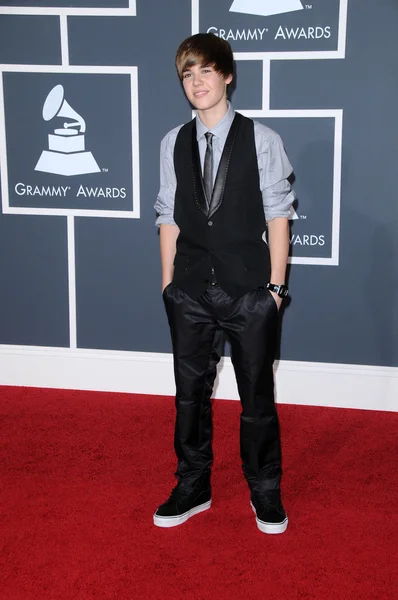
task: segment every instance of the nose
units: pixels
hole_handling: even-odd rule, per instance
[[[193,85],[196,87],[202,84],[202,77],[200,73],[193,75]]]

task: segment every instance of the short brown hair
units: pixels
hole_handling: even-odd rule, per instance
[[[184,40],[180,45],[177,51],[176,58],[176,66],[179,77],[182,81],[184,71],[193,66],[199,64],[203,66],[213,66],[216,71],[222,74],[225,78],[233,74],[233,53],[229,43],[212,33],[199,33]]]

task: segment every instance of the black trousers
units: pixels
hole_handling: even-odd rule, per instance
[[[164,291],[163,295],[172,338],[176,387],[176,416],[174,446],[178,461],[176,475],[179,480],[193,485],[200,476],[210,471],[213,458],[212,445],[212,418],[211,395],[222,348],[221,337],[224,333],[231,343],[231,356],[242,406],[240,421],[240,448],[243,472],[251,489],[265,491],[279,488],[281,475],[281,450],[279,424],[274,398],[273,365],[277,344],[278,310],[274,299],[266,288],[256,289],[239,298],[231,298],[218,286],[210,286],[202,296],[195,300],[171,282]]]

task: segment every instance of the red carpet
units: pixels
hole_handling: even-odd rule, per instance
[[[398,598],[396,570],[398,539],[397,442],[398,414],[281,405],[279,409],[284,445],[284,502],[291,522],[285,535],[268,537],[257,530],[239,463],[238,440],[239,408],[238,402],[216,401],[215,406],[215,462],[213,478],[213,508],[175,529],[165,530],[152,526],[152,512],[166,498],[173,484],[174,459],[171,444],[174,413],[171,398],[4,387],[0,389],[1,549],[0,600],[147,600],[236,600],[355,599],[390,600]]]

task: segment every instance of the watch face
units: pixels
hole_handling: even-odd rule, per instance
[[[286,297],[288,294],[288,290],[286,286],[280,286],[280,288],[278,294],[282,297]]]

